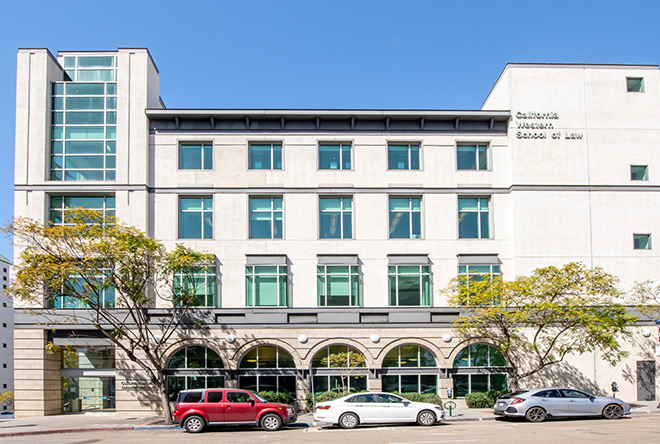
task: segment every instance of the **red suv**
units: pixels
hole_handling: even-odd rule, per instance
[[[182,424],[186,431],[192,433],[200,432],[208,425],[241,424],[249,424],[259,426],[268,431],[278,430],[282,425],[295,422],[297,417],[292,406],[269,402],[258,394],[248,390],[232,389],[201,389],[181,391],[173,414],[175,423]]]

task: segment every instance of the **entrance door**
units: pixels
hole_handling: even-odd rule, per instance
[[[637,361],[637,401],[652,401],[656,400],[655,394],[656,388],[656,383],[655,378],[656,368],[655,361]]]

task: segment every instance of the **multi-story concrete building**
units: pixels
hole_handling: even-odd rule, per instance
[[[14,389],[13,366],[13,336],[14,328],[13,303],[6,290],[10,282],[12,262],[0,254],[0,355],[0,393],[5,393]],[[6,410],[10,407],[5,403],[0,403],[1,410]]]
[[[442,290],[456,274],[491,273],[513,278],[539,267],[577,261],[600,266],[621,278],[623,287],[646,278],[660,280],[660,257],[652,245],[652,234],[660,232],[659,203],[660,137],[660,87],[658,66],[508,65],[480,111],[167,109],[159,97],[158,70],[146,49],[123,49],[107,52],[63,52],[54,57],[45,49],[21,49],[18,55],[16,137],[16,214],[60,224],[67,210],[78,205],[110,212],[172,247],[178,242],[215,254],[215,266],[198,277],[207,284],[198,309],[206,328],[170,345],[169,381],[171,394],[184,387],[223,386],[294,392],[299,400],[308,392],[336,387],[340,376],[321,362],[328,353],[357,351],[365,357],[366,369],[350,376],[350,389],[437,392],[444,396],[450,387],[459,398],[468,392],[506,387],[506,361],[488,344],[462,344],[450,327],[459,312],[449,306]],[[19,416],[105,408],[131,414],[152,411],[159,396],[138,383],[141,374],[103,339],[74,335],[81,326],[37,326],[34,317],[16,312],[16,406]],[[608,391],[612,381],[618,382],[623,399],[655,399],[658,365],[651,325],[639,325],[627,347],[631,356],[615,368],[591,354],[571,357],[559,370],[540,375],[544,383],[563,383],[568,373],[572,383],[593,391]],[[61,353],[47,354],[43,346],[49,341],[75,349],[74,369]]]

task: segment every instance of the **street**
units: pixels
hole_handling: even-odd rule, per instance
[[[555,420],[537,424],[518,421],[501,421],[457,422],[430,427],[408,426],[384,426],[362,427],[352,430],[345,430],[327,427],[289,428],[274,432],[265,432],[259,429],[217,428],[201,434],[189,434],[179,430],[97,431],[77,433],[23,436],[4,438],[2,443],[87,444],[99,443],[122,444],[137,442],[145,444],[169,442],[197,444],[222,442],[246,444],[259,443],[305,444],[312,443],[335,444],[357,443],[398,444],[486,443],[527,444],[569,443],[589,444],[647,442],[660,442],[660,415],[645,415],[620,420],[585,419]]]

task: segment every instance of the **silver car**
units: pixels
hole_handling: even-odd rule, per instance
[[[578,390],[566,388],[542,388],[538,389],[512,392],[499,398],[494,405],[494,414],[506,417],[523,417],[532,422],[540,422],[550,417],[597,416],[601,416],[607,419],[617,419],[630,414],[630,406],[618,398],[595,396]]]

